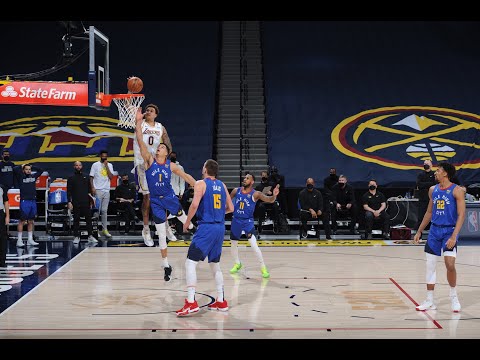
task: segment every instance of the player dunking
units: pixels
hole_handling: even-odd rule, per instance
[[[152,210],[153,218],[159,238],[159,242],[165,273],[164,279],[169,282],[172,269],[168,262],[167,256],[166,228],[165,224],[167,216],[166,211],[175,214],[184,224],[187,218],[183,212],[182,207],[178,198],[175,194],[171,185],[171,176],[172,172],[183,178],[185,181],[193,186],[195,184],[195,180],[191,175],[187,174],[174,163],[167,159],[170,150],[167,144],[163,143],[159,144],[156,151],[155,156],[152,156],[143,139],[144,135],[143,131],[143,116],[139,107],[136,117],[136,125],[135,132],[141,154],[144,161],[143,166],[145,173],[145,178],[150,190],[150,206]],[[154,243],[151,239],[151,243],[146,244],[151,247]]]
[[[186,316],[198,312],[199,308],[195,298],[197,280],[196,267],[199,261],[203,261],[207,256],[214,279],[216,283],[217,295],[216,301],[208,306],[209,310],[228,311],[228,305],[224,297],[224,288],[223,275],[219,265],[225,233],[225,214],[233,211],[233,204],[225,184],[216,178],[218,171],[218,163],[210,158],[205,162],[202,170],[203,180],[198,180],[194,186],[194,196],[188,212],[187,219],[183,226],[185,232],[192,218],[196,213],[198,226],[188,250],[187,257],[185,264],[187,289],[187,298],[182,308],[176,312],[176,316]]]
[[[255,206],[258,198],[266,203],[271,203],[275,201],[279,193],[279,184],[274,188],[272,196],[267,196],[260,191],[256,191],[253,187],[256,178],[251,174],[246,174],[242,183],[243,188],[235,188],[231,191],[230,195],[233,201],[234,207],[233,215],[231,225],[231,232],[230,236],[231,242],[231,250],[235,263],[229,273],[236,274],[243,266],[239,259],[238,246],[238,241],[243,233],[246,235],[251,247],[260,263],[262,276],[267,279],[270,275],[264,262],[263,256],[261,251],[257,244],[255,235],[254,216]]]
[[[431,220],[431,225],[426,244],[424,250],[426,254],[426,275],[427,299],[420,305],[415,308],[419,311],[432,310],[437,309],[433,298],[436,279],[436,266],[437,258],[443,254],[447,273],[447,280],[450,286],[451,310],[458,313],[461,309],[456,290],[457,275],[455,265],[458,235],[464,222],[466,209],[464,193],[462,189],[451,181],[454,177],[456,171],[454,166],[446,162],[440,162],[434,176],[439,183],[429,188],[429,204],[427,210],[414,238],[414,243],[419,243],[422,232]]]
[[[160,143],[165,143],[171,152],[172,146],[166,129],[161,123],[154,121],[159,113],[158,107],[152,103],[146,106],[143,116],[144,119],[141,124],[143,140],[149,152],[154,156]],[[150,199],[150,194],[145,176],[144,160],[141,154],[138,142],[136,136],[134,138],[134,167],[133,172],[139,188],[139,192],[143,195],[142,208],[143,227],[142,236],[147,246],[153,246],[153,241],[151,237],[149,225]],[[167,234],[167,238],[171,240],[176,240],[167,222],[165,222]]]

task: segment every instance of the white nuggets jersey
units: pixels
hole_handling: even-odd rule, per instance
[[[142,123],[142,128],[143,140],[153,157],[155,157],[156,151],[160,143],[162,143],[163,127],[161,123],[155,121],[155,125],[152,127],[144,120]],[[136,166],[144,163],[137,140],[136,136],[134,136],[134,166]]]

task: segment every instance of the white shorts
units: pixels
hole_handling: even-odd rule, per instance
[[[142,164],[135,166],[135,176],[136,182],[138,186],[138,192],[142,194],[147,194],[151,193],[149,191],[145,173],[145,170],[143,164]]]

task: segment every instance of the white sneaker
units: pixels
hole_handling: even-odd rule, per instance
[[[94,243],[98,243],[98,240],[94,237],[92,236],[94,235],[90,235],[88,238],[88,242]]]
[[[27,241],[27,245],[34,246],[39,245],[39,243],[34,241],[33,239],[28,239]]]
[[[179,241],[173,232],[171,227],[168,225],[166,225],[167,235],[167,239],[171,241]],[[180,241],[182,241],[181,239]]]
[[[423,303],[416,307],[416,311],[434,310],[437,308],[433,301],[426,299]]]
[[[451,305],[452,311],[457,313],[461,311],[461,306],[460,304],[457,296],[453,296],[452,298],[451,296]]]
[[[80,242],[80,237],[75,237],[73,241],[73,244],[79,244]]]
[[[23,241],[23,240],[18,239],[17,242],[16,246],[19,247],[24,247],[25,245]]]
[[[150,247],[154,246],[154,242],[151,236],[149,228],[148,230],[143,229],[145,230],[142,230],[142,236],[146,245]]]

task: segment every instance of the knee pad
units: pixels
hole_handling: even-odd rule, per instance
[[[436,282],[436,270],[437,256],[429,253],[426,253],[426,283],[429,284],[435,284]]]

